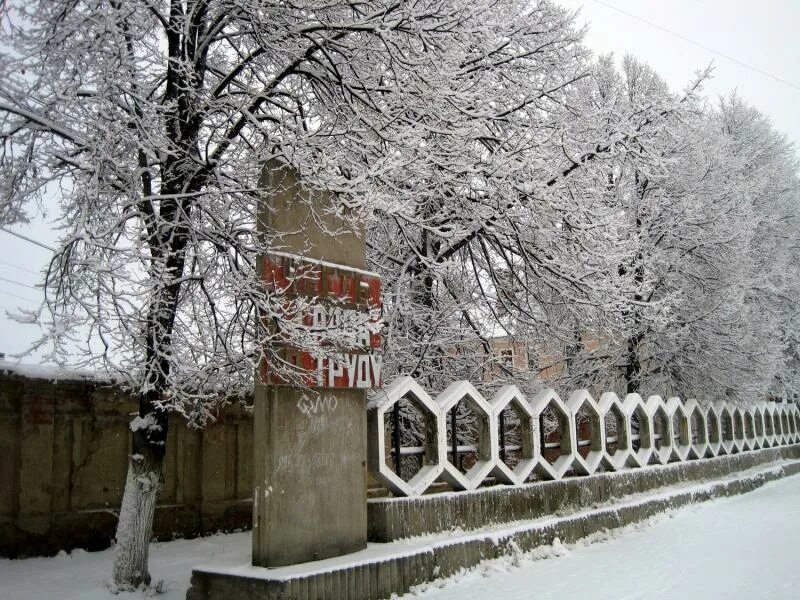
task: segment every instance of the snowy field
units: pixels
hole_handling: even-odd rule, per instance
[[[491,561],[451,578],[422,586],[403,598],[419,597],[428,600],[499,599],[506,600],[571,598],[612,599],[722,598],[731,599],[745,598],[800,599],[800,576],[798,544],[800,537],[800,476],[771,483],[753,493],[680,509],[640,525],[566,547],[558,543],[526,555]],[[111,551],[92,553],[80,552],[46,559],[0,560],[0,599],[119,600],[148,597],[176,600],[185,596],[192,566],[221,559],[248,562],[250,543],[249,532],[152,545],[151,570],[155,581],[161,581],[160,593],[153,591],[113,595],[105,582],[110,574]]]

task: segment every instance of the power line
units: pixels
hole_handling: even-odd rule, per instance
[[[0,281],[4,281],[9,283],[23,287],[29,288],[37,291],[41,291],[41,288],[38,288],[34,286],[16,281],[11,279],[0,276]]]
[[[9,262],[4,260],[0,259],[0,264],[31,274],[39,276],[41,273],[35,271]]]
[[[43,243],[19,233],[1,226],[0,227],[0,231],[3,231],[19,238],[53,252],[55,252],[55,249]]]
[[[39,302],[39,301],[12,293],[5,290],[0,290],[0,294],[6,295],[12,297],[28,302],[32,302],[34,303]]]
[[[639,21],[659,30],[725,59],[765,76],[794,89],[800,92],[800,86],[759,68],[744,62],[732,56],[709,47],[701,43],[695,41],[685,36],[618,7],[610,4],[602,0],[592,0],[596,3],[629,17]]]

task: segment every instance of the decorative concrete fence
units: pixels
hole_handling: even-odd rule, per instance
[[[515,486],[534,480],[557,480],[568,477],[710,458],[800,442],[800,413],[795,405],[763,402],[746,408],[722,402],[703,407],[694,400],[664,399],[656,395],[643,399],[639,394],[628,394],[623,400],[613,393],[604,393],[596,401],[586,389],[573,392],[565,401],[552,389],[544,389],[529,400],[516,386],[505,386],[488,401],[467,381],[456,381],[433,399],[412,377],[400,377],[375,396],[368,406],[368,458],[371,475],[396,496],[422,496],[436,481],[445,481],[454,490],[472,490],[490,479]]]

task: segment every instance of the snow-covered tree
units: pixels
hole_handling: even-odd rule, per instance
[[[792,311],[785,302],[799,281],[791,264],[795,255],[789,241],[797,215],[797,168],[792,149],[758,114],[735,98],[716,108],[696,98],[670,113],[661,123],[618,151],[606,175],[596,172],[595,199],[618,210],[614,232],[619,270],[615,285],[632,302],[616,311],[604,310],[606,329],[593,333],[597,347],[564,357],[568,367],[562,379],[567,387],[593,385],[600,389],[619,389],[711,399],[728,398],[750,403],[764,398],[777,372],[784,373],[786,346],[781,337]],[[602,59],[592,94],[619,107],[608,114],[668,105],[676,99],[654,71],[631,57],[626,57],[618,73],[609,59]],[[587,332],[586,319],[573,320],[576,331]]]
[[[337,215],[357,221],[368,217],[371,210],[437,231],[442,242],[435,260],[445,266],[479,232],[492,230],[496,214],[510,214],[520,200],[492,196],[493,211],[481,211],[482,196],[469,195],[470,203],[446,208],[448,203],[480,188],[486,173],[500,170],[497,181],[518,192],[523,183],[510,177],[517,153],[549,133],[531,119],[529,137],[503,133],[503,122],[558,108],[562,88],[582,73],[573,65],[581,56],[568,16],[548,3],[507,3],[430,0],[416,3],[313,1],[288,4],[266,0],[13,0],[3,3],[4,50],[0,62],[0,108],[2,216],[5,222],[23,217],[26,204],[49,193],[61,199],[63,239],[46,277],[46,306],[39,318],[50,324],[48,338],[58,359],[84,335],[83,354],[70,360],[104,369],[140,395],[139,413],[132,425],[134,442],[118,528],[114,581],[124,587],[148,581],[147,548],[167,437],[167,411],[176,410],[202,426],[221,398],[246,391],[276,329],[261,326],[280,318],[280,303],[257,279],[256,256],[282,244],[272,234],[255,235],[262,166],[273,157],[293,167],[307,187],[335,192]],[[418,228],[407,273],[420,273],[425,261]],[[449,232],[441,212],[459,213],[472,208]],[[290,323],[279,323],[282,336],[293,334]],[[443,173],[447,184],[434,184]]]
[[[544,338],[563,348],[568,386],[610,382],[623,366],[628,385],[649,389],[668,386],[682,394],[762,394],[771,386],[796,389],[799,376],[783,369],[797,353],[798,317],[792,301],[798,291],[796,165],[790,148],[757,114],[731,99],[714,111],[698,100],[698,81],[674,95],[649,68],[627,58],[620,73],[608,58],[592,64],[569,14],[548,1],[428,0],[417,2],[306,0],[290,4],[266,0],[9,0],[0,4],[4,41],[0,64],[0,223],[22,220],[28,203],[52,194],[61,200],[63,238],[46,276],[46,302],[39,314],[55,359],[103,369],[140,396],[118,533],[114,580],[121,587],[148,582],[147,549],[167,441],[167,411],[177,411],[201,427],[225,399],[248,392],[263,360],[296,377],[273,350],[280,341],[324,353],[319,338],[284,317],[285,299],[259,279],[257,257],[282,246],[280,235],[257,225],[261,171],[270,159],[291,166],[307,188],[331,192],[337,200],[329,208],[348,227],[365,222],[370,264],[385,276],[388,372],[420,375],[434,390],[458,375],[477,381],[492,362],[490,336],[511,333],[533,348]]]
[[[518,40],[509,29],[506,45],[487,44],[481,79],[469,78],[458,96],[470,98],[469,113],[484,116],[480,129],[443,136],[437,121],[420,143],[420,153],[431,158],[410,164],[403,191],[414,190],[414,201],[393,212],[378,211],[369,235],[373,265],[385,275],[390,336],[387,367],[423,376],[434,390],[440,388],[457,374],[476,381],[497,358],[491,355],[491,337],[511,334],[532,346],[543,337],[572,341],[577,333],[602,324],[635,301],[614,284],[624,251],[619,245],[619,208],[602,201],[607,185],[603,175],[613,171],[617,155],[637,146],[639,138],[656,135],[696,95],[699,79],[681,96],[666,95],[655,102],[619,105],[606,99],[589,98],[591,87],[584,82],[596,76],[567,13],[542,2],[524,18],[515,19],[515,31],[527,30]],[[455,122],[466,109],[449,100],[435,112],[445,122]],[[495,363],[492,380],[496,384],[498,372],[512,378],[516,374]]]

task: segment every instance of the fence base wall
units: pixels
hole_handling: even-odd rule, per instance
[[[369,542],[388,542],[403,538],[458,529],[467,531],[494,524],[533,519],[558,513],[563,510],[575,510],[603,504],[636,493],[642,493],[684,482],[717,479],[752,468],[781,460],[800,458],[800,444],[759,450],[714,458],[598,474],[588,477],[539,482],[520,486],[499,486],[484,488],[468,493],[446,493],[408,498],[390,498],[372,499],[368,501]]]
[[[437,495],[411,500],[388,500],[371,504],[414,505],[427,516],[429,530],[416,525],[420,531],[441,531],[467,521],[463,511],[474,510],[501,518],[496,508],[480,507],[494,503],[508,507],[505,513],[513,520],[536,517],[518,517],[528,511],[539,516],[559,513],[563,516],[525,523],[490,533],[475,532],[424,538],[416,548],[408,541],[388,544],[382,549],[376,546],[347,557],[274,569],[264,569],[247,565],[230,568],[203,567],[194,570],[187,600],[228,600],[235,597],[244,600],[322,600],[327,599],[376,600],[407,592],[414,586],[448,576],[486,560],[552,543],[556,537],[568,544],[594,533],[643,521],[663,511],[720,497],[745,493],[756,489],[768,482],[800,473],[800,445],[794,445],[703,461],[684,463],[652,469],[648,468],[514,488],[497,488],[470,493]],[[671,490],[625,501],[625,496],[672,485],[678,486]],[[431,525],[435,511],[444,509],[445,517],[435,529]],[[528,496],[506,494],[513,491],[528,492]],[[461,496],[473,500],[455,502]],[[484,521],[481,526],[503,521]],[[585,509],[605,502],[607,506]],[[679,486],[696,481],[697,485]],[[443,508],[453,502],[453,509]]]

